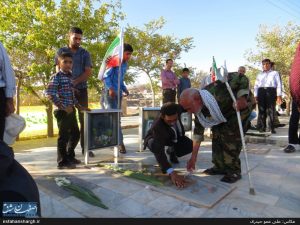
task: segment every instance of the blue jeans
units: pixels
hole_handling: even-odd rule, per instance
[[[257,115],[255,111],[252,111],[250,115],[249,116],[248,121],[250,122],[254,119],[255,119]]]
[[[100,100],[101,101],[100,104],[103,104],[104,108],[107,109],[118,109],[118,100],[117,96],[113,98],[110,95],[109,97],[108,91],[106,91],[103,96],[103,102]],[[122,144],[123,144],[123,135],[121,127],[121,119],[120,117],[120,122],[119,127],[120,125],[119,132],[119,143]],[[120,107],[121,109],[122,98],[121,96],[120,99]]]

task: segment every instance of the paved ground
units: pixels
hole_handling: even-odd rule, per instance
[[[104,149],[95,151],[96,157],[91,160],[89,166],[80,165],[76,170],[56,170],[56,138],[44,140],[37,140],[18,142],[13,146],[16,152],[16,158],[34,176],[39,188],[41,200],[43,217],[115,217],[129,217],[133,218],[140,217],[221,217],[240,217],[244,218],[255,217],[300,217],[300,195],[299,191],[300,181],[300,151],[290,154],[283,153],[282,148],[287,142],[287,127],[277,129],[277,134],[267,137],[247,136],[248,143],[247,148],[252,180],[256,195],[250,195],[243,153],[241,157],[243,168],[243,179],[227,187],[228,193],[223,196],[218,196],[219,201],[211,207],[199,205],[188,196],[184,196],[180,190],[166,190],[173,187],[160,188],[141,182],[126,178],[101,167],[95,166],[100,162],[115,162],[124,167],[132,167],[137,169],[148,168],[157,169],[153,155],[148,151],[138,153],[138,128],[132,128],[124,130],[125,145],[127,146],[128,154],[119,156],[118,160],[114,159],[112,149]],[[46,177],[50,176],[66,176],[75,183],[88,188],[94,192],[110,208],[106,210],[85,203],[60,188],[51,180]],[[201,148],[198,157],[197,171],[191,177],[196,180],[210,180],[201,188],[209,191],[206,193],[214,196],[213,184],[220,184],[220,176],[205,176],[200,172],[211,165],[211,141],[207,139]],[[137,117],[126,117],[122,119],[123,126],[136,127],[138,123]],[[188,157],[182,157],[176,169],[183,172]],[[76,150],[77,157],[83,161],[79,145]],[[282,122],[287,123],[288,118],[280,118]],[[169,178],[161,176],[165,180]]]

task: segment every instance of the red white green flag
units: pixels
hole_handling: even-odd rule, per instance
[[[214,56],[213,59],[212,67],[211,76],[211,80],[212,82],[216,81],[217,68]]]
[[[114,67],[120,66],[120,62],[122,62],[123,54],[123,32],[122,29],[118,37],[116,37],[109,47],[104,57],[98,74],[98,79],[103,80],[105,77],[105,72],[111,68]]]

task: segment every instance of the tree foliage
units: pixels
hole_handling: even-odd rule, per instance
[[[166,22],[162,16],[159,19],[151,21],[145,25],[142,29],[135,27],[128,26],[125,35],[125,39],[129,41],[133,46],[135,50],[133,54],[133,59],[131,65],[132,70],[131,74],[135,75],[140,74],[143,76],[147,76],[150,82],[152,92],[153,96],[153,105],[155,101],[155,93],[158,88],[155,84],[159,78],[161,70],[164,67],[166,59],[171,58],[175,61],[180,58],[181,53],[189,51],[192,47],[193,38],[189,37],[180,39],[173,36],[160,34],[161,29],[163,28]]]
[[[50,77],[54,72],[54,57],[57,49],[68,44],[67,34],[71,26],[76,26],[82,28],[84,33],[83,47],[90,51],[94,66],[93,75],[89,81],[94,87],[99,87],[99,82],[96,77],[101,61],[110,42],[116,36],[118,28],[118,22],[124,18],[124,14],[120,11],[121,5],[119,1],[112,3],[104,3],[94,10],[93,6],[96,1],[88,0],[61,0],[59,4],[54,0],[2,0],[0,3],[0,39],[4,44],[12,56],[12,63],[18,74],[22,74],[23,84],[26,90],[30,92],[39,99],[46,107],[48,119],[48,126],[52,124],[52,105],[40,90],[45,90]],[[48,135],[54,130],[48,127]]]
[[[288,100],[290,99],[289,78],[291,65],[295,53],[296,47],[300,40],[300,26],[289,23],[283,27],[277,26],[269,27],[265,26],[261,26],[256,38],[258,51],[256,52],[250,49],[246,53],[246,57],[249,63],[248,67],[248,71],[247,75],[251,78],[252,84],[254,83],[256,75],[261,67],[261,62],[263,58],[268,58],[275,63],[275,70],[279,71],[281,75],[284,86],[285,91]]]

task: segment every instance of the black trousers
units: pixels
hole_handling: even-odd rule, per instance
[[[276,88],[260,88],[259,87],[257,96],[258,100],[258,118],[257,127],[261,130],[266,130],[266,128],[271,129],[269,130],[274,130],[274,117],[275,113],[276,97]]]
[[[88,94],[87,89],[77,89],[79,90],[75,92],[75,96],[81,106],[86,107],[88,107]],[[80,143],[82,150],[82,155],[84,152],[84,113],[83,113],[78,110],[79,121],[80,125]]]
[[[299,118],[299,114],[296,103],[293,100],[292,105],[292,113],[290,117],[289,124],[289,129],[288,134],[289,144],[300,144],[300,133],[298,136],[298,128]]]
[[[3,140],[3,138],[5,127],[5,120],[6,114],[5,116],[6,112],[5,114],[6,108],[6,101],[5,90],[4,88],[0,88],[0,140],[4,141]]]
[[[75,151],[74,151],[78,143],[80,136],[80,134],[76,118],[76,112],[74,107],[73,113],[67,114],[67,112],[63,110],[56,110],[54,111],[54,115],[57,120],[58,129],[59,129],[57,144],[57,161],[58,163],[62,162],[66,162],[70,159],[75,158]]]
[[[147,143],[147,146],[152,153],[154,153],[154,155],[163,173],[166,173],[166,171],[169,167],[169,163],[166,156],[164,148],[166,146],[162,146],[158,141],[153,138],[150,138]],[[182,136],[177,139],[177,143],[176,144],[175,142],[173,146],[169,146],[174,149],[174,152],[177,157],[181,157],[188,154],[192,152],[193,148],[193,141],[187,137],[186,136]]]
[[[163,92],[163,104],[167,103],[168,102],[175,102],[176,94],[176,90],[168,89],[164,89]]]

